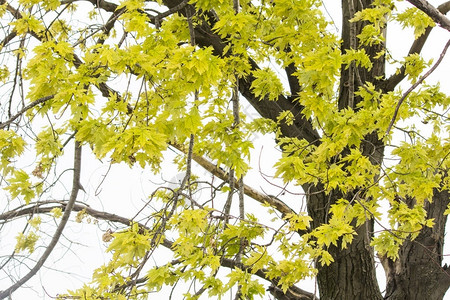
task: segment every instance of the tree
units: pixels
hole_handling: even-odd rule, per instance
[[[445,227],[449,209],[449,98],[426,78],[442,63],[450,40],[435,61],[427,61],[420,53],[436,24],[450,32],[450,20],[444,16],[450,9],[450,1],[435,7],[424,0],[408,0],[407,4],[392,0],[342,0],[342,25],[339,38],[323,11],[328,2],[313,0],[208,1],[204,0],[111,1],[43,0],[21,0],[16,3],[0,0],[3,32],[1,44],[2,115],[0,137],[2,188],[10,196],[0,217],[3,227],[14,221],[18,230],[14,249],[0,262],[4,273],[8,265],[33,262],[28,270],[11,279],[11,285],[0,293],[1,300],[9,296],[40,270],[65,233],[71,215],[81,222],[91,220],[112,225],[102,233],[112,259],[94,271],[92,282],[58,297],[62,299],[142,299],[151,292],[181,282],[194,282],[198,288],[186,287],[186,298],[217,297],[233,291],[236,299],[252,299],[267,293],[278,299],[442,299],[450,284],[450,270],[443,264]],[[118,164],[158,173],[169,148],[177,153],[175,162],[185,174],[178,186],[156,188],[132,218],[96,209],[76,198],[84,191],[87,200],[95,194],[83,189],[82,151],[113,168]],[[292,194],[297,204],[292,209],[287,197],[266,195],[259,187],[247,185],[253,132],[275,140],[283,155],[274,164],[274,175],[291,186],[279,191]],[[386,27],[394,21],[413,30],[412,45],[404,58],[393,57],[386,41]],[[316,277],[318,293],[310,293],[295,284],[307,277]],[[69,183],[66,177],[70,172],[72,184],[67,196],[54,201],[58,183]],[[381,292],[375,270],[378,260],[386,272],[386,290]],[[171,259],[152,261],[161,247],[171,252]],[[213,178],[195,176],[193,167],[202,166]],[[248,118],[242,108],[251,105],[260,117]],[[54,224],[50,240],[43,237],[43,225]],[[65,166],[69,156],[73,156],[72,167]],[[396,67],[395,72],[386,72],[385,67]]]

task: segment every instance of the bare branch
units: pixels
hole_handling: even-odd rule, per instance
[[[55,208],[60,208],[66,212],[68,209],[70,199],[69,202],[61,201],[43,201],[29,204],[19,209],[17,209],[4,213],[0,215],[0,220],[7,220],[31,214],[39,214],[50,213]],[[72,211],[78,212],[83,211],[90,216],[94,218],[111,222],[122,224],[128,226],[134,222],[127,218],[114,214],[94,209],[82,203],[73,203]],[[279,299],[290,299],[288,298],[281,298],[282,293],[281,289],[277,287],[278,281],[277,279],[269,279],[266,274],[266,270],[259,270],[255,272],[256,276],[273,283],[269,291]],[[292,297],[301,297],[296,299],[301,299],[310,300],[316,299],[313,294],[305,291],[292,285],[284,295]],[[247,266],[233,259],[221,258],[221,266],[228,268],[233,268],[238,267],[244,270],[251,271],[251,266]],[[174,243],[165,238],[161,238],[161,245],[168,249],[172,249]],[[142,223],[136,222],[142,228],[150,231],[150,228],[143,224]],[[135,281],[135,283],[145,281],[145,279],[139,279]]]
[[[0,129],[2,129],[8,126],[27,111],[32,108],[38,105],[54,98],[54,95],[50,95],[50,96],[43,97],[29,104],[23,108],[17,113],[8,120],[2,123],[0,123]]]
[[[7,35],[0,43],[0,49],[4,48],[9,42],[17,36],[17,33],[14,31],[13,31]]]
[[[243,186],[244,194],[261,203],[262,204],[268,204],[276,209],[281,213],[283,217],[289,214],[295,213],[296,212],[284,203],[275,197],[269,196],[262,193],[249,186],[244,184]],[[229,174],[206,159],[205,158],[194,153],[193,156],[193,160],[213,175],[226,182],[228,182],[229,178]],[[175,144],[171,144],[171,146],[180,151],[184,152],[183,146]],[[239,185],[237,181],[235,181],[235,185]]]

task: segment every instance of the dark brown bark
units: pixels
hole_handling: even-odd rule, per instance
[[[321,299],[361,299],[382,299],[376,278],[374,266],[373,250],[368,246],[370,242],[369,238],[367,234],[371,229],[365,227],[370,225],[368,221],[364,226],[359,227],[354,241],[345,249],[333,246],[329,250],[335,261],[330,266],[318,267],[319,271],[318,276],[318,283]]]
[[[435,224],[432,228],[424,227],[416,239],[412,240],[406,240],[400,249],[399,258],[395,261],[384,257],[380,258],[386,273],[386,300],[419,299],[441,300],[450,286],[450,271],[447,265],[442,266],[444,240],[447,217],[443,213],[450,201],[448,192],[435,189],[431,202],[424,203],[428,218],[434,219]],[[407,0],[423,11],[444,28],[450,31],[449,19],[444,16],[450,9],[450,1],[443,3],[436,9],[425,0]],[[384,82],[384,91],[391,91],[405,76],[403,66],[399,72]],[[420,53],[432,29],[428,28],[425,33],[412,44],[409,54]],[[445,172],[444,177],[449,176]]]
[[[422,229],[416,240],[407,240],[401,247],[398,260],[394,261],[386,258],[381,258],[387,277],[385,300],[417,299],[441,300],[450,286],[450,271],[447,266],[442,267],[444,235],[447,218],[443,213],[450,201],[448,192],[436,189],[432,201],[425,204],[429,218],[435,219],[435,227]],[[369,221],[357,228],[353,243],[344,249],[332,245],[328,250],[335,260],[330,266],[317,265],[318,271],[317,277],[321,300],[338,299],[383,299],[376,279],[374,252],[370,244],[374,226],[373,221]],[[362,22],[349,23],[355,12],[371,6],[374,0],[342,0],[343,25],[342,32],[342,52],[351,49],[364,49],[371,59],[374,67],[370,70],[354,66],[342,66],[339,90],[338,109],[357,109],[357,105],[360,100],[354,93],[367,82],[371,82],[378,89],[384,92],[392,91],[405,77],[404,68],[387,80],[383,80],[385,61],[383,56],[375,58],[385,47],[384,43],[367,46],[361,45],[357,37],[366,24]],[[295,117],[293,125],[280,124],[282,135],[286,137],[295,137],[304,139],[316,145],[320,144],[320,135],[313,127],[311,121],[302,114],[303,107],[294,99],[302,89],[295,76],[296,66],[292,64],[285,68],[291,90],[291,98],[280,94],[277,101],[262,100],[255,96],[250,87],[255,78],[251,75],[239,80],[239,91],[258,112],[262,116],[276,121],[282,111],[291,111]],[[355,193],[344,195],[337,190],[325,195],[323,184],[313,185],[306,184],[302,187],[307,194],[307,207],[309,215],[313,218],[312,227],[314,229],[327,222],[329,207],[341,198],[351,199]],[[215,16],[211,14],[208,21],[198,22],[195,28],[195,39],[198,46],[205,47],[212,46],[216,55],[222,56],[226,42],[212,30]],[[362,153],[368,157],[374,165],[381,165],[384,149],[384,143],[378,139],[378,133],[374,132],[367,135],[361,145]],[[436,9],[424,0],[407,0],[431,17],[444,28],[450,31],[450,21],[442,14],[450,10],[450,1]],[[195,7],[189,4],[187,0],[164,0],[170,10],[150,19],[157,27],[162,18],[177,11],[186,16],[191,16],[195,11]],[[278,279],[272,279],[272,285],[268,290],[278,299],[298,300],[303,299],[316,299],[314,295],[294,286],[284,293],[277,287]],[[424,35],[414,43],[409,52],[419,54],[432,28],[429,28]],[[116,11],[117,5],[106,1],[87,0],[94,5],[111,12]],[[79,188],[78,179],[74,178],[74,195],[67,206],[67,217],[74,204],[74,211],[81,208],[73,203]],[[273,202],[280,212],[291,212],[288,207]],[[227,267],[236,267],[236,262],[223,260],[222,264]],[[108,220],[126,222],[117,216],[108,215]],[[248,59],[253,71],[259,68],[255,61]],[[51,98],[43,98],[30,104],[34,106]],[[8,42],[14,37],[11,33],[0,45]],[[258,276],[266,279],[264,272],[260,270]],[[7,295],[10,291],[2,291],[0,298]],[[108,89],[103,86],[102,92],[109,94]],[[171,244],[167,241],[165,246],[170,248]],[[1,128],[10,123],[0,124]],[[341,155],[346,156],[346,149]],[[12,116],[11,122],[17,117]]]
[[[318,133],[313,127],[310,121],[305,118],[302,114],[303,107],[296,101],[280,94],[277,101],[271,101],[268,99],[261,99],[255,96],[251,89],[251,85],[255,78],[251,75],[239,80],[239,91],[256,110],[262,117],[268,118],[276,121],[281,112],[290,110],[296,118],[293,125],[281,124],[281,131],[285,137],[294,137],[303,138],[312,143],[317,143],[320,137]],[[205,47],[212,46],[216,55],[223,56],[223,50],[226,44],[217,34],[212,31],[212,24],[205,21],[195,27],[195,37],[197,45]],[[183,1],[177,0],[166,0],[164,2],[170,9],[178,5]],[[191,12],[193,6],[189,5],[179,11],[186,17]],[[260,68],[251,58],[249,61],[253,71]],[[292,71],[292,66],[287,68]],[[210,21],[214,18],[211,16]]]
[[[317,265],[318,271],[317,279],[320,295],[320,299],[375,299],[383,299],[376,279],[374,255],[373,249],[370,245],[370,239],[373,232],[373,223],[368,221],[357,229],[357,235],[355,235],[353,242],[344,249],[339,246],[330,246],[328,250],[335,261],[328,266]],[[308,213],[313,219],[313,229],[327,222],[327,218],[330,205],[334,203],[344,196],[337,192],[333,192],[328,195],[321,193],[310,196],[308,200]],[[316,191],[316,187],[309,191]]]
[[[410,300],[428,299],[432,300],[443,299],[444,295],[450,286],[450,271],[446,265],[442,267],[444,237],[447,218],[443,213],[449,203],[449,195],[448,191],[438,191],[437,188],[434,192],[433,202],[424,204],[428,213],[427,217],[434,219],[435,225],[431,228],[424,228],[415,240],[407,240],[401,247],[399,258],[395,261],[382,257],[383,265],[386,271],[387,283],[385,299],[389,300],[412,299]]]
[[[339,99],[338,103],[339,109],[350,108],[354,109],[361,99],[350,92],[356,92],[365,82],[369,82],[377,86],[381,83],[378,77],[383,77],[385,73],[385,59],[383,55],[376,59],[375,58],[379,52],[385,49],[385,44],[383,43],[366,46],[361,45],[357,37],[361,32],[363,28],[368,23],[364,22],[350,22],[349,20],[353,18],[354,13],[370,7],[374,0],[354,1],[342,0],[342,17],[343,21],[342,32],[342,51],[345,55],[346,51],[351,49],[355,50],[364,49],[374,65],[371,70],[365,68],[345,65],[341,66],[341,74],[339,92]]]

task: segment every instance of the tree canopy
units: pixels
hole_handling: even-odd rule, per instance
[[[450,41],[442,43],[439,55],[429,60],[422,53],[433,30],[450,37],[449,2],[434,4],[424,0],[342,0],[339,16],[330,17],[327,6],[336,1],[306,0],[110,0],[0,0],[1,33],[0,38],[0,162],[2,201],[0,236],[2,242],[13,236],[15,242],[2,245],[0,263],[2,283],[0,299],[8,298],[45,268],[47,259],[64,246],[71,250],[71,232],[89,221],[95,225],[108,259],[94,269],[91,280],[73,290],[61,290],[58,299],[145,299],[168,286],[187,299],[219,298],[231,294],[234,299],[258,299],[268,294],[277,299],[442,299],[450,285],[450,270],[443,264],[445,231],[449,204],[449,97],[429,77],[444,60]],[[175,183],[146,183],[146,198],[133,208],[133,216],[107,211],[109,201],[129,210],[129,199],[104,199],[99,191],[110,170],[123,167],[143,173],[159,174],[166,179],[179,173]],[[409,36],[411,45],[388,42],[390,23],[402,27]],[[276,143],[279,156],[257,154],[254,144],[261,140]],[[99,176],[82,172],[94,163],[105,167]],[[248,175],[257,173],[262,160],[271,164],[270,174]],[[298,282],[314,277],[317,288],[309,291]],[[375,273],[378,263],[384,268],[386,283],[379,283]],[[130,179],[122,176],[108,189],[122,189]],[[271,184],[277,194],[266,193]],[[392,54],[399,47],[405,55]]]

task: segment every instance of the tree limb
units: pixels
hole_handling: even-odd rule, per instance
[[[272,283],[268,290],[278,299],[283,300],[318,300],[318,298],[312,293],[306,291],[295,286],[289,287],[285,293],[277,286],[279,281],[277,278],[271,279],[267,278],[266,271],[268,270],[260,269],[254,272],[255,275]],[[232,259],[222,258],[221,263],[222,266],[227,267],[231,269],[238,268],[245,271],[252,272],[251,266],[247,266]]]
[[[291,111],[295,118],[292,126],[285,123],[280,124],[281,131],[285,137],[292,137],[303,138],[316,145],[319,143],[320,135],[314,128],[310,120],[306,119],[302,113],[303,108],[298,101],[293,101],[283,95],[279,95],[277,101],[271,101],[266,98],[261,99],[253,93],[251,86],[256,78],[250,74],[244,78],[240,78],[239,83],[239,91],[262,117],[276,121],[280,114],[285,111]],[[211,29],[214,22],[211,17],[208,21],[204,20],[196,25],[195,30],[196,44],[201,47],[207,47],[211,46],[214,50],[214,54],[220,56],[230,55],[223,52],[227,42]],[[163,0],[164,4],[170,9],[180,4],[182,0]],[[187,5],[178,12],[187,17],[188,12],[196,8],[192,5]],[[249,63],[252,70],[256,70],[260,69],[257,63],[249,57]]]
[[[14,31],[11,32],[7,35],[5,37],[0,43],[0,50],[6,46],[9,42],[17,36],[17,33]]]
[[[43,265],[52,252],[54,248],[58,242],[61,235],[69,219],[70,215],[75,203],[80,187],[81,161],[81,157],[82,149],[80,143],[76,141],[75,143],[74,158],[74,171],[71,194],[65,210],[60,223],[57,228],[49,244],[40,258],[37,262],[35,266],[23,277],[11,286],[5,290],[0,292],[0,300],[10,296],[12,293],[25,283],[36,274]]]
[[[90,216],[94,218],[122,224],[128,226],[135,221],[118,215],[94,209],[85,204],[79,203],[72,203],[72,207],[69,207],[72,198],[68,201],[42,201],[34,203],[0,214],[0,220],[5,221],[31,214],[40,214],[49,213],[55,208],[60,208],[65,211],[63,219],[69,209],[75,212],[84,211]],[[281,289],[277,287],[278,281],[277,279],[269,279],[266,274],[266,270],[259,270],[254,273],[257,276],[272,283],[272,287],[268,290],[278,299],[314,300],[319,299],[313,294],[294,286],[290,287],[286,293],[282,293]],[[247,266],[232,259],[221,258],[221,266],[228,268],[233,268],[238,267],[244,270],[251,271],[251,266]],[[173,246],[173,242],[165,238],[161,238],[161,245],[171,250]],[[150,230],[150,228],[141,223],[137,222],[142,229]]]
[[[2,129],[8,126],[12,123],[24,113],[28,110],[38,105],[54,98],[54,95],[50,95],[50,96],[43,97],[35,101],[34,101],[23,108],[17,113],[14,115],[8,120],[2,123],[0,123],[0,129]]]
[[[443,28],[447,30],[448,31],[450,31],[450,19],[449,19],[436,8],[429,3],[428,1],[424,0],[406,0],[409,2],[425,13]],[[450,4],[449,3],[445,3],[444,2],[443,7],[447,8]]]

